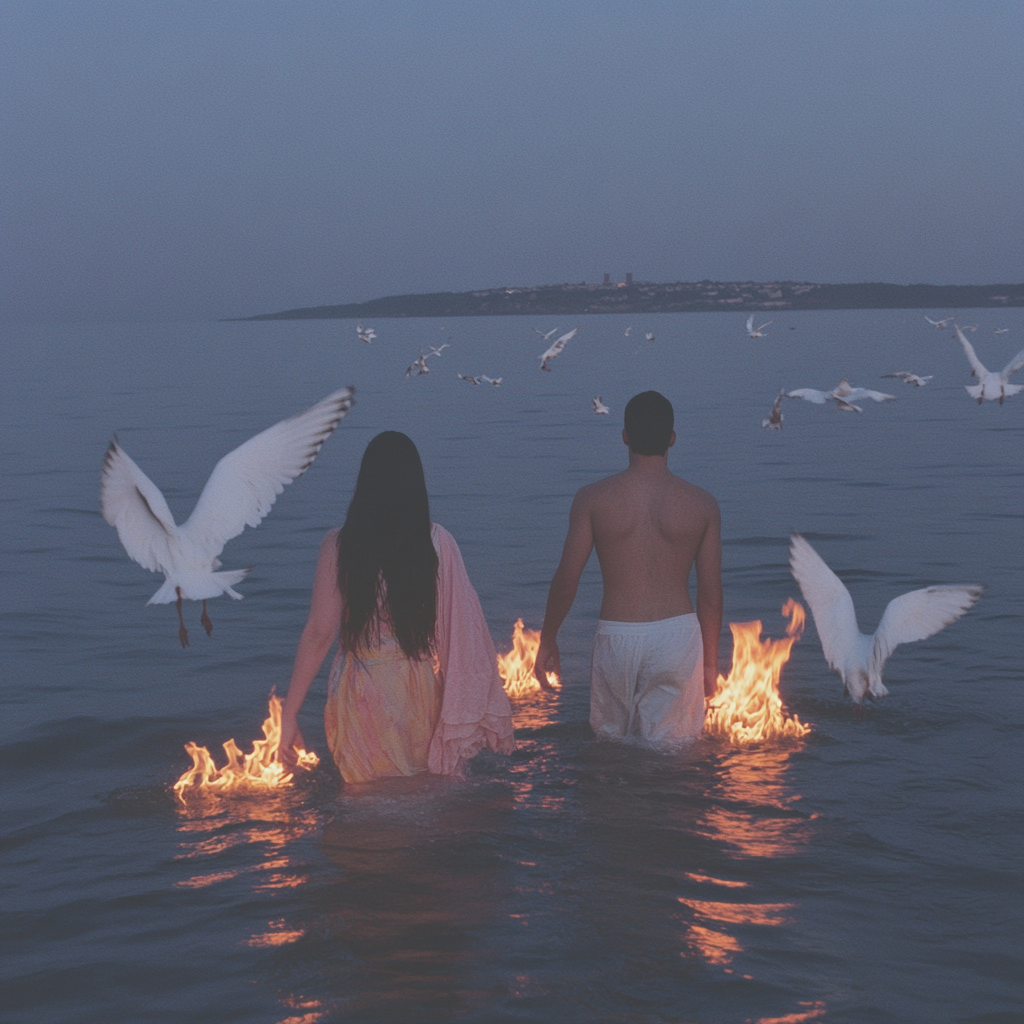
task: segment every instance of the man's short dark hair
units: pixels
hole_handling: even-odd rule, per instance
[[[626,404],[624,416],[624,425],[631,452],[641,455],[664,455],[668,450],[674,426],[674,411],[670,401],[657,391],[649,390],[636,395]]]

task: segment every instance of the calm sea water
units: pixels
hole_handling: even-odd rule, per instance
[[[0,724],[3,944],[0,1002],[4,1022],[626,1021],[631,1022],[1007,1022],[1024,1020],[1020,875],[1022,690],[1024,398],[979,407],[967,398],[968,369],[959,346],[913,311],[778,314],[766,340],[751,342],[736,315],[378,321],[374,345],[360,344],[351,322],[6,326],[1,399],[3,714]],[[716,493],[723,511],[726,621],[763,620],[768,635],[783,635],[782,602],[798,593],[786,567],[789,531],[802,531],[851,587],[863,628],[872,629],[892,596],[933,582],[985,582],[985,598],[961,621],[928,641],[899,648],[885,672],[891,695],[856,721],[810,625],[783,676],[783,698],[814,730],[805,741],[741,751],[703,740],[682,757],[595,744],[587,724],[589,647],[601,597],[598,570],[591,564],[562,637],[565,690],[518,704],[516,755],[478,758],[466,783],[426,780],[345,794],[330,765],[275,799],[222,801],[183,810],[167,787],[188,765],[183,743],[255,739],[272,687],[285,688],[322,533],[342,520],[364,445],[380,429],[406,430],[421,447],[435,518],[457,537],[499,648],[506,648],[517,616],[538,627],[575,488],[624,466],[620,413],[629,395],[651,386],[665,392],[678,410],[672,469]],[[249,435],[350,383],[359,401],[306,475],[286,490],[264,525],[228,544],[224,567],[254,566],[241,602],[213,601],[214,636],[206,638],[190,605],[193,647],[181,650],[172,607],[144,607],[160,580],[129,561],[97,510],[99,467],[112,432],[164,492],[178,519],[186,517],[216,459]],[[789,401],[781,434],[759,429],[780,386],[829,388],[844,377],[900,396],[857,417]],[[1024,343],[1021,311],[967,312],[982,361],[1001,367]],[[580,332],[547,375],[537,372],[538,328],[578,327]],[[324,755],[322,675],[304,708],[305,737]],[[425,378],[401,377],[423,346],[451,341]],[[936,375],[919,391],[878,377],[896,369]],[[470,387],[455,372],[504,377],[502,388]],[[589,411],[596,393],[613,409],[608,418]]]

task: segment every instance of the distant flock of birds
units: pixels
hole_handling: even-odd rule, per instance
[[[1000,371],[990,371],[981,363],[964,331],[977,331],[977,325],[959,326],[953,317],[936,321],[925,315],[927,322],[939,329],[945,329],[952,323],[955,332],[953,336],[958,340],[971,366],[972,376],[978,379],[978,384],[965,386],[968,394],[980,404],[986,401],[997,401],[1001,405],[1006,397],[1010,397],[1024,390],[1024,385],[1009,384],[1009,377],[1024,366],[1024,349],[1019,353]],[[791,390],[781,389],[768,416],[761,421],[762,428],[781,430],[783,425],[782,403],[784,398],[797,398],[821,405],[834,401],[838,411],[862,413],[863,409],[856,402],[870,400],[877,403],[896,400],[895,395],[864,388],[854,387],[844,378],[836,387],[829,391],[806,388]],[[889,378],[900,379],[906,384],[918,388],[926,385],[935,375],[922,376],[905,370],[881,375],[882,379]],[[772,320],[755,328],[752,314],[747,321],[747,332],[752,339],[765,337],[764,329]],[[1009,328],[994,328],[994,334],[1005,334]]]
[[[188,520],[176,525],[163,495],[114,438],[106,451],[101,477],[100,505],[106,522],[115,527],[127,554],[144,568],[163,573],[165,580],[147,604],[175,603],[179,621],[179,640],[184,648],[190,643],[182,612],[183,600],[202,601],[201,622],[209,635],[213,632],[206,601],[223,594],[242,599],[234,588],[251,570],[220,571],[219,555],[228,541],[264,519],[284,487],[307,470],[325,442],[354,403],[354,387],[338,390],[304,412],[271,426],[228,453],[215,466]],[[827,662],[839,675],[858,708],[866,695],[881,697],[888,692],[882,682],[883,665],[898,645],[929,637],[962,616],[979,598],[985,588],[976,584],[931,586],[905,594],[889,602],[876,631],[870,636],[860,633],[852,600],[846,587],[803,536],[791,535],[790,568],[811,610]],[[1024,386],[1008,384],[1009,376],[1024,366],[1024,349],[999,373],[986,370],[963,331],[977,331],[977,325],[959,326],[952,317],[938,321],[925,317],[935,328],[944,329],[951,324],[979,383],[965,388],[976,401],[998,401],[1021,392]],[[762,427],[782,428],[782,398],[800,398],[820,405],[834,400],[837,410],[861,413],[857,401],[892,401],[896,396],[850,385],[846,379],[830,391],[811,389],[781,390]],[[579,330],[574,328],[551,341],[558,329],[546,332],[534,329],[549,346],[539,357],[540,369],[545,372]],[[429,373],[428,358],[440,358],[448,343],[422,351],[406,370],[405,378]],[[883,375],[916,387],[925,386],[933,377],[902,371]],[[457,378],[476,385],[501,386],[502,378],[457,374]],[[772,321],[755,326],[752,314],[746,324],[750,338],[763,338]],[[375,330],[357,325],[358,338],[369,345],[377,336]],[[609,407],[596,395],[592,401],[594,414],[609,415]]]

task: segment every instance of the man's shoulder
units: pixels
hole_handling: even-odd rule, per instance
[[[587,503],[601,499],[601,497],[622,487],[624,482],[625,472],[620,472],[587,484],[580,488],[576,493],[574,500],[578,503]]]
[[[718,503],[714,496],[708,491],[679,476],[672,474],[672,479],[680,491],[691,501],[709,510],[718,508]]]

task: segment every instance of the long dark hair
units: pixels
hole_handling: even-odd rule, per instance
[[[429,503],[421,460],[415,445],[406,434],[388,430],[372,439],[365,450],[351,503],[338,538],[338,586],[344,602],[340,634],[342,648],[352,653],[361,645],[371,647],[379,645],[381,620],[384,616],[407,658],[424,659],[433,647],[436,617],[436,586],[438,558],[432,542]]]

